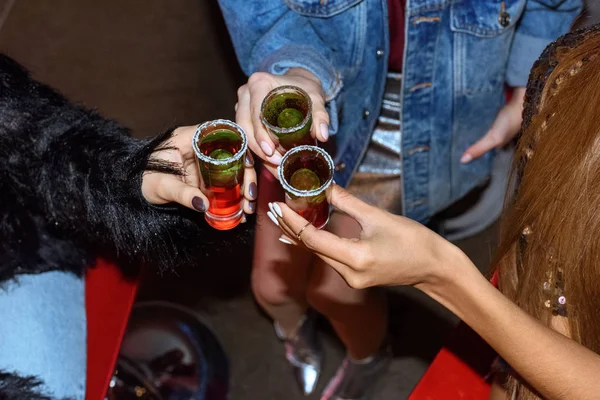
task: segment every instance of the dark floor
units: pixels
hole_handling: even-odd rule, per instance
[[[101,2],[89,0],[0,0],[0,51],[6,52],[34,71],[36,77],[53,85],[72,98],[99,109],[103,113],[131,127],[136,136],[151,136],[174,124],[191,124],[218,117],[232,118],[237,88],[243,79],[235,59],[215,0],[105,0]],[[200,262],[197,269],[181,271],[175,276],[148,275],[140,292],[141,299],[167,299],[188,305],[208,316],[230,356],[232,368],[232,400],[301,399],[283,359],[283,348],[275,339],[271,324],[256,308],[248,289],[251,250],[249,244],[234,256],[223,254]],[[447,311],[415,290],[390,290],[390,313],[395,359],[389,374],[382,379],[376,398],[381,400],[406,398],[456,321]],[[493,228],[476,237],[459,244],[483,271],[487,269],[497,239]],[[327,359],[325,378],[331,376],[342,356],[342,348],[324,325],[323,334],[326,341]]]

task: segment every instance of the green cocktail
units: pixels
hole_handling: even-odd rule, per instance
[[[261,105],[261,120],[269,132],[276,137],[283,149],[288,150],[296,146],[305,145],[315,145],[317,141],[311,136],[312,118],[312,103],[310,97],[305,91],[298,87],[292,86],[282,86],[273,90],[266,96]]]

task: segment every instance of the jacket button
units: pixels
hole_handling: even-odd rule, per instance
[[[365,120],[369,117],[370,113],[370,111],[369,110],[365,108],[363,111],[363,119]]]
[[[502,11],[499,16],[499,24],[503,27],[507,28],[510,24],[511,19],[509,14],[505,11]]]
[[[346,168],[346,164],[343,162],[338,162],[335,166],[335,171],[338,172],[342,171]]]
[[[385,53],[384,50],[380,49],[377,49],[376,54],[377,58],[381,58]]]

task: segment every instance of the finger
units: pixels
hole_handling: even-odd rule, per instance
[[[283,234],[278,240],[283,243],[285,244],[297,246],[300,244],[289,236],[285,234]]]
[[[251,165],[247,156],[245,164],[244,179],[244,203],[243,207],[246,214],[253,214],[256,209],[256,203],[255,201],[258,195],[257,178],[257,174],[255,169],[253,166],[253,160]]]
[[[377,212],[378,210],[354,196],[341,187],[335,184],[332,185],[330,203],[336,208],[353,218],[362,226],[364,222],[369,219],[373,212]]]
[[[192,145],[193,137],[198,126],[197,124],[192,126],[183,126],[176,128],[173,132],[172,137],[170,141],[172,145],[178,149],[181,154],[183,158],[194,158],[194,153]]]
[[[473,160],[481,156],[486,153],[500,144],[500,140],[494,132],[491,129],[486,135],[471,146],[465,151],[461,157],[460,162],[464,164],[468,163]]]
[[[156,174],[159,175],[163,175],[156,182],[157,185],[156,190],[161,199],[165,202],[175,202],[196,211],[204,212],[208,209],[209,201],[199,188],[188,185],[176,177],[176,176],[164,174]]]
[[[245,167],[243,182],[244,188],[244,197],[248,200],[252,201],[256,200],[258,192],[257,183],[257,173],[253,167]]]
[[[461,157],[461,163],[467,163],[474,159],[479,157],[492,149],[503,146],[512,140],[519,131],[522,119],[522,109],[521,102],[516,101],[502,108],[492,126],[485,136],[466,150]]]
[[[335,259],[321,253],[315,252],[316,255],[333,268],[348,282],[348,280],[352,280],[352,277],[358,273],[352,269],[352,267]],[[279,224],[279,228],[282,230],[283,234],[279,239],[280,242],[290,245],[305,247],[304,243],[296,237],[297,236],[282,218],[278,218]],[[273,212],[268,212],[273,215]]]
[[[283,203],[272,203],[275,215],[287,225],[292,235],[297,235],[301,232],[299,240],[309,249],[319,254],[349,266],[355,258],[352,256],[355,252],[356,244],[345,240],[327,231],[317,229],[311,224],[307,226],[308,222],[302,217],[291,210],[288,206]],[[277,222],[281,225],[283,223]]]
[[[311,96],[312,104],[312,115],[313,119],[312,134],[318,140],[322,142],[326,142],[329,137],[329,129],[330,119],[325,107],[325,103],[323,98],[320,94],[316,96]]]
[[[261,106],[264,99],[273,88],[272,84],[266,73],[254,73],[249,79],[248,84],[250,97],[249,104],[249,110],[254,132],[255,139],[264,155],[266,160],[277,165],[281,159],[280,154],[274,152],[277,146],[265,128],[261,119]]]
[[[283,218],[279,217],[275,207],[274,206],[275,203],[269,203],[270,212],[271,216],[268,218],[275,218],[283,234],[279,239],[282,243],[297,246],[306,247],[302,240],[298,239],[298,235],[293,230],[286,222]],[[357,272],[353,270],[352,266],[339,261],[324,254],[314,251],[315,254],[342,275],[346,281],[351,280],[353,276],[355,276]],[[305,235],[303,230],[301,238]],[[342,239],[344,241],[348,240]]]
[[[263,166],[265,168],[278,180],[279,180],[278,170],[276,165],[264,163]]]
[[[244,213],[250,215],[255,213],[256,211],[256,201],[250,201],[246,199],[244,199],[244,203],[243,207]]]
[[[279,217],[275,207],[273,206],[277,203],[269,203],[270,210],[268,214],[271,221],[276,220],[278,226],[281,230],[283,234],[279,239],[282,243],[297,246],[306,247],[303,242],[283,218]],[[335,268],[338,272],[343,271],[347,274],[351,268],[347,265],[323,254],[316,252],[314,253],[330,265],[335,266]],[[302,231],[302,238],[304,235],[304,231]]]
[[[314,253],[326,263],[333,268],[346,280],[351,276],[356,273],[352,268],[347,265],[336,260],[321,254]],[[279,241],[285,244],[295,246],[303,246],[302,242],[292,239],[288,234],[283,234],[279,239]]]
[[[250,114],[250,94],[247,85],[243,85],[238,90],[238,106],[236,112],[236,123],[243,129],[247,136],[248,140],[248,145],[252,152],[253,152],[263,159],[266,157],[255,140],[252,120]]]

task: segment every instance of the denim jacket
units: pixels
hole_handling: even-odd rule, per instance
[[[567,32],[582,6],[582,0],[406,0],[404,65],[401,98],[403,204],[405,216],[423,222],[487,180],[491,168],[493,151],[463,166],[459,160],[464,151],[487,132],[505,101],[504,86],[525,87],[531,66],[548,43]],[[389,50],[387,0],[219,0],[242,69],[247,75],[259,71],[282,74],[292,67],[303,67],[319,77],[326,95],[331,120],[330,133],[336,135],[336,182],[342,186],[348,183],[367,148],[382,102]]]

